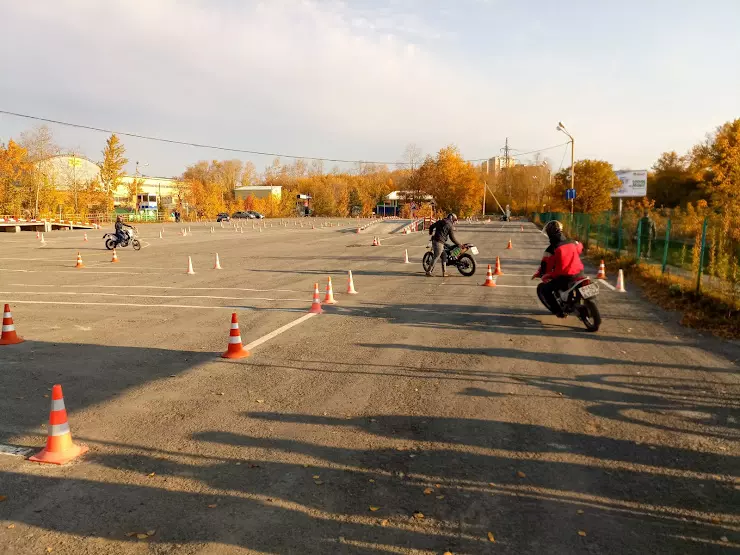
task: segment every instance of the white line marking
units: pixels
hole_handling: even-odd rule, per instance
[[[294,321],[287,324],[250,343],[244,347],[247,350],[251,350],[288,330],[289,329],[303,322],[316,315],[312,313],[308,313]]]
[[[11,291],[0,291],[0,294],[47,295],[61,295],[74,296],[78,295],[83,296],[87,295],[113,297],[149,298],[166,299],[205,299],[228,300],[286,301],[302,302],[306,299],[273,298],[253,297],[235,297],[195,295],[156,295],[134,294],[125,294],[94,292],[73,292],[67,291],[61,292],[33,292]]]
[[[94,284],[86,285],[69,285],[41,284],[9,284],[10,286],[33,287],[57,287],[80,288],[84,287],[99,288],[109,288],[120,289],[125,288],[148,289],[161,289],[166,290],[170,289],[181,290],[199,290],[208,291],[213,290],[261,292],[278,292],[301,293],[306,291],[279,289],[264,289],[242,288],[220,287],[188,287],[166,286],[142,285],[98,285]]]
[[[257,310],[250,307],[219,306],[186,305],[164,304],[144,304],[124,303],[96,302],[46,301],[20,300],[14,300],[6,299],[5,302],[16,304],[32,304],[55,305],[88,306],[115,306],[126,307],[149,308],[171,308],[194,309],[228,310],[233,312],[235,309],[244,310]],[[259,311],[292,312],[302,312],[304,309],[276,308],[260,308]]]
[[[109,275],[149,275],[162,274],[166,273],[171,274],[172,270],[168,272],[123,272],[113,271],[101,272],[91,271],[88,269],[78,270],[80,269],[62,270],[30,270],[14,269],[0,268],[0,271],[27,273],[77,273],[78,275],[82,275],[82,273],[90,275],[96,274]]]
[[[616,288],[603,279],[599,279],[598,281],[605,286],[613,291],[616,291]]]
[[[0,444],[0,455],[20,456],[24,457],[28,456],[36,450],[34,449],[2,444]]]

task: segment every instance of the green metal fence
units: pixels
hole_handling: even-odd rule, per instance
[[[562,222],[567,235],[580,241],[588,248],[597,248],[622,258],[633,259],[637,264],[653,264],[664,274],[671,274],[690,280],[698,293],[705,288],[728,294],[735,299],[740,298],[740,241],[727,231],[729,227],[720,214],[713,213],[705,216],[695,214],[673,217],[651,212],[648,216],[632,211],[625,211],[620,215],[615,212],[604,212],[600,214],[532,213],[532,220],[542,225],[553,219]]]

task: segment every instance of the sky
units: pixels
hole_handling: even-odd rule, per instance
[[[0,110],[175,140],[297,156],[388,162],[400,162],[406,145],[413,142],[428,155],[454,143],[468,160],[499,156],[507,138],[511,147],[526,152],[564,143],[568,139],[555,128],[561,120],[575,138],[576,157],[607,160],[617,169],[647,169],[664,150],[686,151],[716,127],[740,114],[740,0],[509,1],[497,0],[117,0],[0,0]],[[251,159],[261,171],[273,157],[231,153],[123,137],[131,173],[137,160],[146,175],[175,176],[200,159]],[[107,134],[49,125],[62,149],[99,161]],[[0,142],[5,142],[38,123],[0,114]],[[562,146],[542,153],[558,170],[567,148]]]

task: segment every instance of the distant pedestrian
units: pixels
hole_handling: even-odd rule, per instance
[[[640,256],[649,259],[651,256],[652,245],[657,235],[655,222],[650,216],[649,210],[645,209],[643,217],[640,221],[639,227],[640,231],[640,235],[641,251]]]

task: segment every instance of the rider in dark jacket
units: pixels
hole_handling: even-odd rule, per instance
[[[126,236],[123,231],[124,226],[133,230],[133,227],[123,222],[121,216],[117,216],[115,224],[115,231],[118,244],[122,244],[126,239]]]
[[[453,213],[449,213],[446,218],[439,220],[430,226],[428,234],[432,235],[433,259],[431,264],[425,275],[431,277],[437,260],[441,258],[442,262],[442,276],[446,278],[446,270],[447,254],[444,247],[448,239],[452,241],[457,246],[461,246],[454,233],[454,224],[458,221],[458,217]]]
[[[583,249],[583,245],[577,241],[567,239],[563,232],[563,226],[559,221],[553,220],[546,224],[544,230],[548,236],[550,244],[545,251],[539,269],[532,278],[542,277],[542,283],[538,285],[538,290],[546,301],[546,307],[559,317],[566,317],[559,307],[556,297],[559,291],[567,290],[572,278],[580,274],[584,268],[580,255]]]

